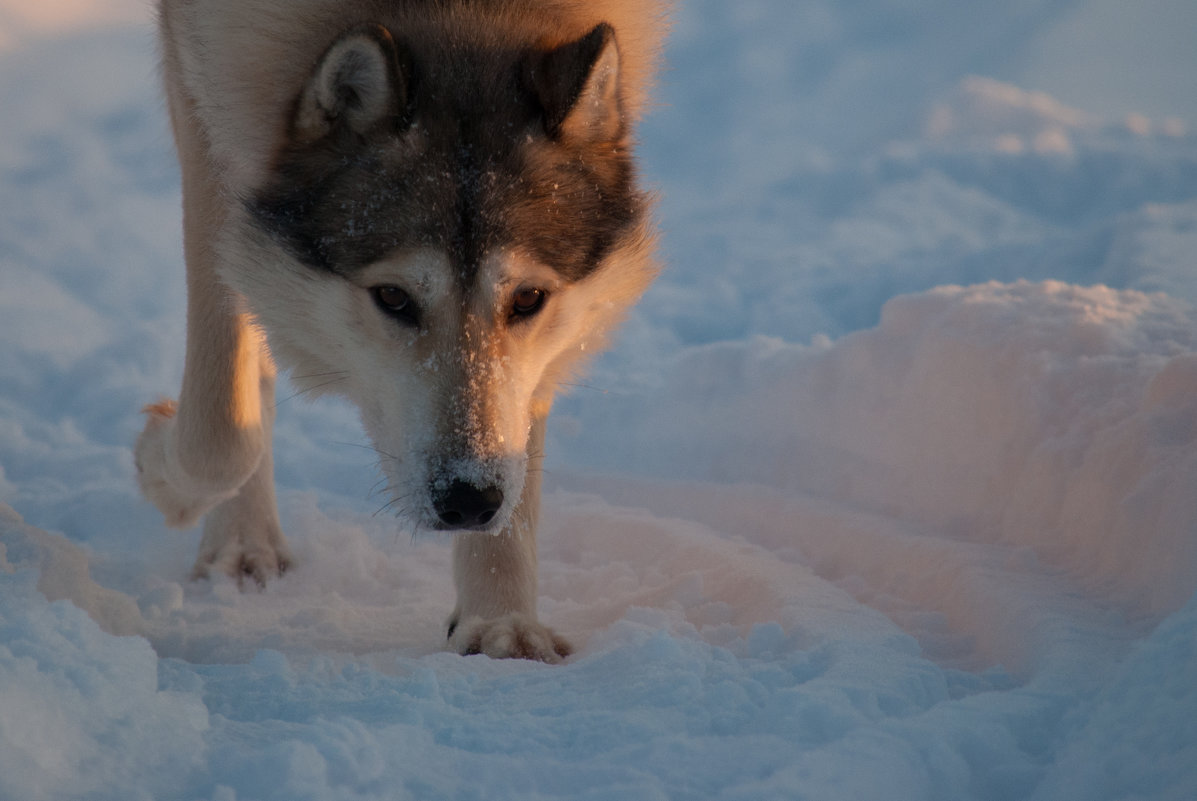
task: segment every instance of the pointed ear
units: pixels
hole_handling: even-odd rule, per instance
[[[303,143],[316,141],[338,128],[361,133],[384,118],[401,114],[407,105],[409,69],[389,31],[381,25],[369,24],[349,30],[325,51],[300,96],[293,121],[293,136]]]
[[[581,141],[615,140],[624,131],[619,93],[619,53],[613,28],[605,23],[600,23],[584,37],[533,57],[529,66],[529,78],[542,107],[545,131],[551,138]]]

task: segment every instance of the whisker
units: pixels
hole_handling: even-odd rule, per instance
[[[390,484],[386,476],[383,476],[373,485],[366,495],[366,499],[369,500],[384,491],[389,491],[391,488]]]
[[[348,373],[343,374],[345,375],[311,386],[301,388],[289,395],[275,402],[274,406],[276,409],[283,404],[297,397],[311,393],[323,388],[339,383],[348,377]]]
[[[349,447],[354,447],[371,451],[379,455],[387,458],[398,463],[398,457],[381,450],[372,444],[356,442],[351,442],[332,440],[327,442],[331,444]]]
[[[613,394],[612,391],[598,386],[580,382],[575,382],[561,381],[559,385],[568,387],[585,389],[597,392],[603,394]]]
[[[413,496],[410,493],[406,495],[396,497],[384,504],[373,513],[371,517],[376,517],[382,513],[390,510],[399,504],[403,504]],[[400,514],[406,512],[406,506],[399,507]]]
[[[421,532],[422,527],[418,520],[412,525],[410,541],[410,544],[414,546]],[[397,530],[396,537],[398,534]]]
[[[290,375],[290,381],[301,381],[316,378],[322,378],[332,376],[347,377],[350,371],[340,370],[337,371],[329,371],[316,373],[312,373],[300,375]]]

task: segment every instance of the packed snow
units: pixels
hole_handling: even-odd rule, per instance
[[[1100,0],[920,4],[694,0],[678,5],[658,107],[641,134],[645,174],[659,191],[666,272],[637,308],[614,348],[553,412],[541,538],[540,616],[580,646],[560,667],[444,652],[444,622],[453,602],[447,541],[412,535],[381,509],[375,466],[352,407],[279,391],[276,458],[282,518],[299,564],[263,591],[240,592],[232,580],[187,581],[199,534],[171,532],[136,492],[130,447],[145,403],[177,390],[182,368],[184,298],[177,171],[158,87],[150,10],[141,0],[76,0],[46,5],[0,0],[0,622],[0,799],[786,799],[1188,801],[1197,797],[1197,432],[1197,47],[1197,4]]]

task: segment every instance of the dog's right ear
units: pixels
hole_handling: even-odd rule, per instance
[[[600,23],[580,39],[532,56],[526,66],[528,76],[541,105],[545,131],[552,138],[589,142],[610,141],[618,138],[624,129],[620,95],[620,56],[613,27],[605,23]]]
[[[292,135],[297,142],[305,144],[319,140],[335,130],[341,129],[361,134],[387,117],[400,122],[408,103],[411,67],[388,30],[380,24],[368,24],[349,30],[329,47],[321,57],[300,96],[292,123]]]

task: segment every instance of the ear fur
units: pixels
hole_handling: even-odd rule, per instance
[[[293,134],[299,142],[314,142],[340,127],[360,134],[387,116],[394,116],[407,106],[408,71],[401,65],[397,46],[388,30],[380,24],[368,24],[350,30],[333,43],[322,55],[301,94],[293,119]]]
[[[624,128],[619,87],[620,77],[620,57],[613,27],[601,22],[582,38],[534,56],[527,72],[542,108],[545,131],[551,138],[581,141],[609,141],[619,138]]]

